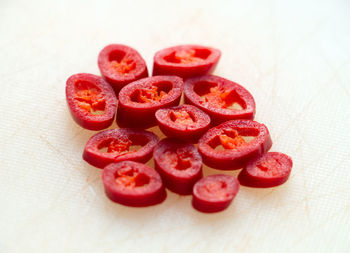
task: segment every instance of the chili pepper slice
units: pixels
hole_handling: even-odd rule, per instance
[[[267,152],[273,144],[268,130],[266,126],[260,123],[250,120],[231,120],[233,121],[228,121],[211,129],[201,137],[198,143],[198,148],[205,164],[216,169],[223,170],[232,170],[239,169],[245,166],[248,161],[263,153]]]
[[[113,129],[111,130],[106,130],[93,135],[88,141],[85,147],[83,155],[83,159],[95,167],[102,168],[111,163],[127,160],[130,160],[140,162],[147,162],[152,156],[153,149],[159,140],[157,136],[153,133],[145,130],[125,129]]]
[[[92,74],[80,73],[81,74],[76,74],[69,77],[66,83],[66,100],[72,116],[76,123],[82,127],[91,130],[101,130],[110,126],[113,122],[115,113],[116,113],[117,99],[110,85],[100,77]]]
[[[98,57],[98,66],[100,70],[101,74],[111,85],[115,91],[116,94],[118,94],[121,88],[127,84],[137,80],[148,76],[148,72],[147,67],[145,61],[139,53],[134,49],[125,45],[117,44],[111,44],[102,49]]]
[[[159,142],[154,149],[153,155],[155,163],[155,168],[161,176],[166,187],[173,192],[183,195],[192,194],[193,185],[202,177],[202,159],[196,147],[192,144],[170,138],[166,138]]]
[[[120,127],[139,128],[146,128],[154,126],[157,124],[155,116],[155,112],[159,109],[174,106],[179,104],[183,88],[183,81],[180,77],[172,76],[158,76],[154,77],[150,77],[138,80],[124,87],[119,94],[119,100],[117,112],[117,122]]]
[[[220,50],[208,47],[196,45],[180,45],[161,50],[156,53],[154,57],[153,75],[176,75],[185,78],[211,73],[215,68],[220,58],[221,54]]]
[[[282,153],[276,152],[269,152],[264,154],[249,162],[245,168],[239,173],[238,179],[242,185],[251,187],[264,188],[277,186],[282,184],[288,180],[293,164],[292,159],[288,156]]]
[[[239,182],[234,176],[220,174],[216,174],[205,177],[200,180],[194,185],[193,192],[193,196],[192,203],[193,207],[199,211],[209,213],[222,211],[228,207],[237,194],[239,190]]]
[[[186,80],[184,88],[185,102],[186,103],[194,105],[200,108],[210,116],[212,125],[217,125],[228,120],[239,119],[253,119],[255,114],[255,102],[253,96],[242,86],[236,83],[218,76],[208,75],[205,76],[197,77]]]
[[[155,170],[141,163],[130,161],[121,161],[123,162],[113,163],[105,167],[102,173],[102,179],[107,197],[117,203],[128,206],[143,207],[158,204],[165,200],[166,194],[161,178]]]
[[[209,129],[210,125],[210,117],[205,113],[196,107],[194,106],[184,104],[179,106],[161,109],[158,110],[155,115],[160,129],[166,136],[176,138],[193,142],[197,142],[200,137]]]

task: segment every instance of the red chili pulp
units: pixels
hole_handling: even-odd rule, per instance
[[[288,156],[282,153],[276,152],[270,152],[264,154],[249,162],[245,168],[241,171],[238,177],[241,184],[246,186],[264,188],[277,186],[282,184],[288,180],[293,164],[292,159]]]
[[[160,141],[156,146],[153,153],[155,164],[155,168],[161,176],[166,187],[172,191],[179,194],[186,195],[191,194],[193,186],[202,176],[202,159],[196,147],[192,144],[183,142],[171,138],[167,138]]]
[[[200,137],[209,129],[210,125],[210,117],[205,113],[196,107],[194,106],[184,104],[179,106],[161,109],[158,110],[155,115],[160,129],[166,136],[176,138],[193,142],[197,142]]]
[[[197,77],[186,80],[184,88],[185,102],[186,103],[194,105],[198,107],[208,114],[211,118],[211,124],[215,126],[228,120],[239,119],[253,119],[255,112],[255,102],[253,96],[245,88],[238,84],[229,80],[217,76],[209,75]]]
[[[154,57],[153,75],[176,75],[185,78],[211,73],[215,68],[220,58],[221,54],[220,50],[208,47],[196,45],[182,45],[164,49],[157,52]]]
[[[155,112],[159,109],[177,105],[179,104],[183,88],[183,81],[180,77],[172,76],[158,76],[154,77],[149,77],[134,82],[124,87],[119,94],[119,100],[117,112],[117,122],[120,127],[141,128],[146,128],[154,126],[157,124],[155,116]]]
[[[111,163],[127,160],[137,161],[138,162],[147,162],[152,156],[153,149],[159,140],[157,136],[153,133],[145,130],[125,129],[115,129],[111,130],[106,130],[93,135],[86,144],[83,155],[84,160],[96,167],[102,168]]]
[[[222,211],[227,208],[235,197],[239,190],[239,184],[238,180],[234,177],[229,175],[216,174],[216,175],[207,176],[198,181],[194,186],[193,191],[193,195],[192,204],[194,208],[200,211],[209,213]]]
[[[102,179],[106,194],[111,200],[120,204],[128,206],[137,206],[137,207],[154,205],[162,202],[166,197],[166,193],[160,176],[155,170],[141,163],[130,161],[122,161],[124,162],[113,163],[105,167],[102,174]]]
[[[117,94],[118,94],[121,88],[127,84],[137,80],[148,76],[148,72],[146,64],[144,60],[138,52],[134,49],[130,47],[124,45],[118,44],[111,44],[102,49],[98,57],[98,66],[100,70],[101,74],[111,85]]]
[[[245,166],[248,161],[263,153],[267,152],[273,144],[268,130],[266,126],[257,122],[249,120],[231,120],[233,121],[228,121],[211,129],[201,137],[198,144],[198,148],[203,158],[204,163],[210,167],[221,170],[232,170],[239,169]]]
[[[69,77],[66,83],[66,100],[72,116],[76,123],[77,123],[84,128],[91,130],[101,130],[110,126],[113,122],[114,116],[116,112],[117,100],[113,91],[109,84],[100,77],[92,74],[80,73],[81,74],[76,74]]]

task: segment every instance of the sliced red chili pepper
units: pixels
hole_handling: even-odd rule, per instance
[[[177,194],[187,195],[192,193],[193,186],[202,176],[202,159],[197,149],[193,144],[182,142],[178,140],[170,138],[167,138],[160,141],[155,148],[153,153],[155,164],[155,168],[161,176],[166,187]]]
[[[282,153],[276,152],[270,152],[264,154],[249,162],[245,168],[239,173],[238,179],[242,185],[253,187],[257,187],[262,188],[272,187],[280,185],[287,181],[291,172],[293,164],[292,159],[288,156]]]
[[[164,49],[157,52],[154,57],[153,75],[176,75],[185,78],[211,73],[215,68],[220,58],[221,54],[220,50],[208,47],[196,45],[182,45]]]
[[[222,211],[227,208],[235,197],[239,190],[239,184],[238,180],[234,177],[229,175],[216,174],[205,177],[198,181],[194,186],[193,191],[193,195],[192,204],[194,208],[200,211],[209,213]]]
[[[128,206],[135,206],[140,207],[153,205],[161,203],[166,197],[166,193],[160,176],[155,170],[143,164],[131,161],[122,161],[124,162],[113,163],[105,167],[102,174],[102,179],[106,194],[111,200],[120,204]]]
[[[81,74],[76,74],[69,77],[66,83],[66,100],[72,116],[76,123],[77,123],[84,128],[91,130],[100,130],[109,127],[113,122],[114,116],[116,112],[117,100],[113,90],[108,83],[104,81],[101,77],[92,74],[80,73]]]
[[[126,129],[115,129],[111,130],[106,130],[93,135],[86,144],[83,155],[84,160],[96,167],[101,168],[111,163],[120,161],[129,160],[140,162],[147,162],[152,156],[153,149],[159,140],[155,134],[151,132],[142,130]]]
[[[142,79],[134,82],[124,87],[119,94],[119,100],[117,114],[117,122],[120,127],[148,128],[157,124],[155,117],[155,113],[158,109],[178,105],[180,100],[183,89],[183,81],[180,77],[172,76],[157,76]]]
[[[169,137],[173,137],[188,141],[197,142],[200,137],[209,129],[210,125],[210,117],[205,113],[196,107],[194,106],[184,104],[179,106],[161,109],[158,110],[155,115],[160,129],[165,135]]]
[[[253,97],[245,88],[238,84],[229,80],[217,76],[207,75],[205,76],[197,77],[186,80],[184,88],[185,103],[195,105],[210,115],[212,125],[217,125],[228,120],[239,119],[253,119],[255,112],[255,102]]]
[[[127,84],[137,80],[148,76],[148,72],[146,64],[144,60],[138,52],[134,49],[130,47],[124,45],[118,44],[111,44],[102,49],[98,57],[98,66],[100,70],[102,76],[110,83],[117,94],[118,94],[121,88]]]
[[[268,130],[266,126],[257,122],[249,120],[231,120],[233,121],[228,121],[211,129],[201,137],[198,143],[198,148],[203,158],[205,164],[216,169],[223,170],[230,170],[239,169],[245,166],[248,161],[263,153],[267,152],[273,144]]]

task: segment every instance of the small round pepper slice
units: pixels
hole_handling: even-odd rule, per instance
[[[198,148],[205,164],[216,169],[223,170],[232,170],[239,169],[245,166],[247,162],[259,155],[268,151],[272,145],[272,141],[268,130],[266,126],[260,123],[250,120],[231,120],[233,121],[228,121],[211,129],[201,137],[198,143]]]
[[[215,68],[220,58],[221,54],[220,50],[213,48],[204,46],[196,45],[180,45],[161,50],[156,53],[154,57],[153,75],[176,75],[185,78],[211,73]]]
[[[114,90],[117,95],[121,88],[130,83],[137,80],[148,76],[148,72],[145,60],[142,57],[136,50],[128,46],[120,44],[112,44],[103,48],[99,54],[98,59],[98,66],[100,70],[102,76],[110,83]]]
[[[264,154],[249,162],[245,168],[239,173],[238,179],[241,184],[242,185],[251,187],[262,188],[274,187],[282,184],[288,180],[293,164],[292,159],[288,156],[282,153],[276,152],[269,152]]]
[[[182,78],[175,76],[156,76],[141,79],[125,86],[120,92],[117,113],[117,122],[120,127],[139,128],[146,128],[154,126],[157,124],[155,116],[155,112],[159,109],[179,105],[180,100],[183,89],[183,82]]]
[[[193,195],[192,204],[194,208],[201,212],[210,213],[222,211],[228,207],[237,194],[239,190],[239,182],[235,177],[228,175],[219,174],[215,174],[203,178],[197,182],[194,186],[193,191]]]
[[[177,138],[183,140],[193,142],[197,142],[200,137],[209,129],[210,125],[210,117],[205,113],[196,107],[195,106],[183,104],[179,106],[161,109],[158,110],[155,115],[160,129],[166,136],[171,137]]]
[[[80,73],[81,74],[76,74],[69,77],[66,83],[66,100],[72,116],[76,123],[82,127],[91,130],[101,130],[110,126],[113,122],[116,111],[117,99],[110,85],[100,77],[92,74]]]
[[[155,164],[155,168],[161,176],[166,187],[173,192],[183,195],[187,195],[192,194],[193,185],[202,177],[202,159],[197,149],[193,144],[184,142],[171,138],[166,138],[159,142],[154,149],[153,155]]]
[[[84,149],[83,159],[95,167],[102,168],[111,163],[127,160],[130,160],[140,162],[147,162],[152,156],[153,150],[159,139],[154,133],[145,130],[127,129],[113,129],[111,130],[106,130],[93,135],[88,141]]]
[[[254,118],[256,106],[253,96],[242,86],[236,83],[218,76],[208,75],[192,78],[185,81],[184,92],[185,103],[197,106],[205,112],[211,117],[211,124],[214,126],[226,121],[236,119],[252,119]]]
[[[160,176],[155,170],[143,164],[131,161],[122,161],[124,162],[113,163],[105,167],[102,173],[102,179],[107,197],[111,200],[122,205],[138,207],[143,207],[161,203],[166,197],[166,193]]]

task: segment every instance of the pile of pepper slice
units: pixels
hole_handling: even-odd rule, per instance
[[[102,76],[84,73],[72,75],[66,82],[66,100],[73,119],[83,128],[96,131],[102,130],[91,137],[84,148],[83,159],[93,166],[103,169],[102,176],[105,192],[109,199],[122,205],[143,207],[162,203],[167,197],[166,189],[181,195],[193,195],[192,204],[195,209],[208,213],[221,211],[227,208],[238,193],[240,185],[258,188],[275,187],[287,181],[292,169],[292,159],[283,153],[268,152],[273,144],[267,127],[263,124],[253,121],[256,110],[254,98],[249,91],[239,84],[221,77],[212,75],[221,55],[220,50],[198,45],[182,45],[164,49],[157,52],[154,57],[153,76],[149,77],[146,62],[136,50],[126,45],[112,44],[102,49],[98,57],[98,66]],[[237,180],[233,175],[219,174],[203,177],[202,164],[218,170],[234,170],[241,169]],[[157,135],[144,129],[156,126],[168,137],[160,140]],[[154,168],[145,165],[153,156]],[[112,125],[116,117],[117,128],[104,130]],[[179,104],[184,93],[184,104]]]

